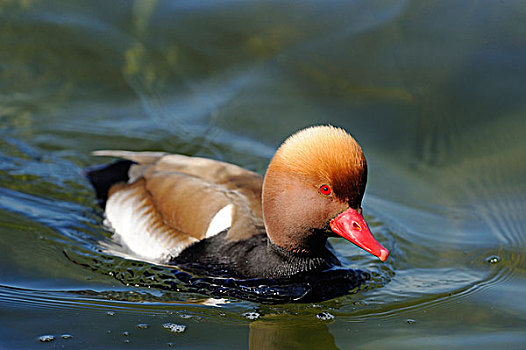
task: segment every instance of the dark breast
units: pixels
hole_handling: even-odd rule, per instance
[[[213,237],[195,243],[184,250],[177,256],[170,260],[170,265],[176,265],[184,269],[203,275],[223,277],[246,278],[290,278],[303,273],[325,270],[340,264],[337,258],[327,249],[315,256],[295,254],[284,250],[268,241],[268,237],[264,231],[241,241],[231,242],[226,239],[227,232],[225,231]]]

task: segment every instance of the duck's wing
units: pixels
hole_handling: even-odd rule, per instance
[[[260,175],[232,164],[209,159],[153,152],[98,151],[94,155],[118,157],[131,161],[127,170],[128,180],[118,182],[110,186],[107,194],[106,211],[106,219],[115,232],[117,238],[132,251],[144,258],[160,262],[178,254],[192,243],[208,238],[228,229],[227,240],[240,240],[260,232],[262,226],[261,209],[261,195],[262,179]]]

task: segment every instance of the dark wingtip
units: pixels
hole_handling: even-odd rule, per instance
[[[84,174],[91,183],[95,190],[97,199],[100,206],[104,209],[108,196],[108,190],[115,184],[121,182],[126,182],[130,179],[128,173],[130,168],[135,162],[128,160],[120,160],[113,163],[91,167],[84,169]]]

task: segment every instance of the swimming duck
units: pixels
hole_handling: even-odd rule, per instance
[[[366,185],[367,165],[362,149],[352,136],[343,129],[331,126],[314,126],[299,131],[284,141],[273,157],[263,178],[258,174],[235,165],[217,160],[156,152],[96,151],[94,155],[124,158],[116,163],[88,171],[87,176],[93,185],[100,203],[105,209],[106,222],[114,232],[114,238],[136,258],[163,264],[175,265],[215,276],[243,278],[290,278],[299,274],[326,270],[340,264],[326,238],[338,235],[385,261],[390,253],[375,240],[362,215],[361,204]]]

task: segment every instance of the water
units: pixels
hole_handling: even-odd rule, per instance
[[[293,4],[279,1],[137,1],[133,2],[6,0],[0,6],[0,348],[194,348],[439,349],[517,349],[526,348],[526,305],[522,300],[526,284],[526,161],[526,6],[523,2],[429,1],[311,1]],[[295,130],[317,123],[333,123],[350,130],[363,146],[371,169],[363,209],[375,235],[393,254],[385,265],[341,240],[331,241],[346,265],[370,271],[374,279],[366,288],[320,303],[269,305],[231,297],[215,298],[192,290],[169,291],[161,287],[167,280],[148,284],[144,278],[155,266],[102,253],[99,244],[111,242],[90,186],[81,174],[84,167],[102,162],[89,154],[96,149],[156,150],[211,157],[235,163],[262,173],[279,142]]]

